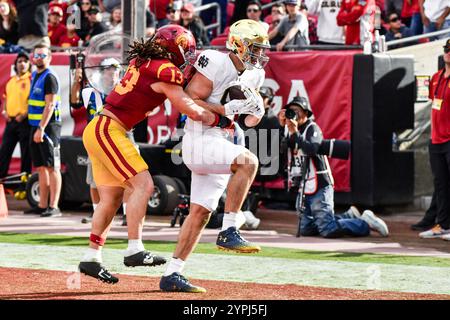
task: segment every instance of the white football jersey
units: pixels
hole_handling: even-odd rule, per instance
[[[260,69],[245,70],[240,76],[228,54],[214,50],[205,50],[200,54],[195,63],[196,70],[213,82],[213,88],[211,94],[206,100],[206,102],[214,104],[220,104],[222,98],[227,88],[234,83],[241,82],[248,87],[258,89],[262,86],[265,76],[265,71]],[[194,130],[194,121],[188,118],[185,127],[186,130]],[[206,128],[210,129],[210,127],[197,124],[195,128]]]

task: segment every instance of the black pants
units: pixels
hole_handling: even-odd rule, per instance
[[[13,153],[17,143],[20,142],[21,162],[21,172],[26,172],[31,173],[31,160],[29,148],[30,127],[26,118],[20,123],[13,119],[6,123],[6,127],[4,132],[3,137],[2,145],[0,149],[0,177],[4,177],[7,175],[11,159]]]
[[[429,148],[429,152],[431,169],[433,174],[437,208],[437,223],[440,224],[443,229],[450,229],[450,141],[442,144],[434,144],[430,143]]]

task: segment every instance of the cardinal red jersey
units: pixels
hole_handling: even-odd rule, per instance
[[[134,58],[130,63],[126,73],[122,79],[116,86],[106,99],[105,109],[111,111],[129,130],[145,118],[151,111],[163,103],[166,98],[164,94],[156,93],[151,87],[152,83],[164,82],[182,86],[184,81],[183,73],[171,62],[165,59],[157,59],[149,60],[138,67]]]

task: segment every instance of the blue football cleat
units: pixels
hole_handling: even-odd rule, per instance
[[[233,251],[239,253],[257,253],[262,249],[258,246],[253,244],[246,240],[241,236],[239,231],[235,227],[231,227],[219,233],[216,244],[220,250]]]
[[[163,276],[160,281],[160,290],[168,292],[177,292],[198,293],[204,293],[207,291],[204,288],[192,285],[184,276],[177,272],[175,272],[168,276]]]

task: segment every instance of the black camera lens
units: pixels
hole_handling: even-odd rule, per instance
[[[286,118],[288,119],[295,120],[297,116],[296,112],[293,110],[289,108],[287,108],[285,114]]]

